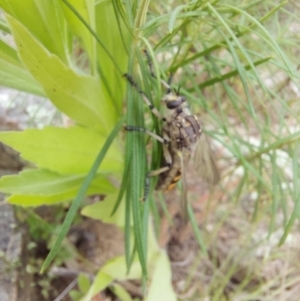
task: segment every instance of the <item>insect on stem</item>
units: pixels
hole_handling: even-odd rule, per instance
[[[150,100],[134,80],[128,73],[123,75],[142,97],[145,103],[156,117],[162,122],[162,130],[160,134],[153,133],[147,129],[133,125],[129,125],[125,127],[127,131],[138,131],[146,133],[163,144],[163,157],[159,169],[148,172],[146,176],[143,200],[146,201],[149,191],[150,178],[154,176],[159,176],[156,189],[166,191],[172,189],[180,178],[182,179],[181,200],[183,215],[186,220],[187,217],[187,196],[186,173],[186,167],[194,150],[196,150],[195,163],[196,168],[205,180],[209,183],[217,184],[219,177],[218,170],[214,162],[208,142],[196,117],[190,113],[187,107],[185,96],[180,95],[180,87],[176,90],[171,87],[172,74],[169,78],[167,82],[161,79],[161,83],[167,90],[162,100],[168,110],[166,114],[162,115],[152,104]],[[150,56],[146,50],[144,50],[149,68],[151,76],[155,78],[152,61]],[[205,175],[202,171],[206,171]]]

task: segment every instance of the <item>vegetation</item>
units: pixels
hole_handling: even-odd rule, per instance
[[[161,146],[140,133],[123,134],[122,124],[143,126],[159,132],[160,124],[152,117],[138,93],[123,79],[124,72],[132,74],[157,108],[164,92],[159,83],[160,78],[166,79],[169,73],[174,74],[173,82],[187,98],[194,112],[200,115],[205,131],[211,138],[222,177],[220,185],[204,208],[205,216],[201,221],[191,205],[189,215],[199,250],[188,270],[185,287],[197,273],[203,287],[187,297],[177,295],[184,300],[199,300],[207,297],[211,300],[280,300],[298,300],[286,297],[285,293],[296,285],[298,275],[292,277],[294,270],[288,263],[287,283],[281,282],[281,275],[258,274],[275,258],[283,259],[286,249],[276,249],[285,242],[298,217],[300,196],[299,191],[299,78],[297,57],[299,18],[296,14],[298,10],[296,2],[273,1],[194,1],[184,3],[177,1],[100,1],[42,0],[10,1],[0,0],[4,16],[1,21],[0,60],[1,85],[49,98],[54,105],[75,123],[67,128],[48,126],[42,129],[28,129],[22,132],[0,132],[0,140],[19,151],[24,159],[33,163],[37,167],[23,171],[18,175],[3,177],[0,181],[0,191],[8,194],[7,202],[24,207],[56,204],[72,200],[71,204],[62,226],[41,269],[45,271],[56,255],[85,197],[97,194],[106,195],[105,201],[83,206],[82,215],[117,225],[124,233],[125,254],[105,263],[91,284],[83,275],[79,276],[80,292],[72,296],[87,301],[116,280],[143,279],[146,300],[176,300],[176,295],[171,285],[171,267],[166,251],[159,247],[156,233],[161,221],[154,192],[155,180],[151,181],[149,200],[144,203],[140,201],[143,191],[146,172],[160,166]],[[151,78],[146,60],[143,54],[144,48],[150,53],[156,78]],[[115,285],[113,290],[121,300],[133,300],[120,286]],[[275,235],[274,250],[254,255]],[[150,153],[152,162],[147,167],[147,158]],[[201,272],[191,269],[200,264]],[[12,35],[13,43],[4,42]],[[209,269],[209,282],[204,276]],[[236,239],[229,240],[231,231]],[[237,284],[230,286],[235,277]],[[223,238],[227,243],[220,246]]]

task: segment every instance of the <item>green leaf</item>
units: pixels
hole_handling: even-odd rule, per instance
[[[102,221],[106,223],[110,223],[114,224],[119,227],[124,227],[125,223],[125,217],[124,213],[125,207],[125,202],[121,202],[118,208],[115,213],[111,216],[112,209],[114,208],[117,198],[118,194],[111,194],[106,196],[105,200],[91,205],[86,206],[82,209],[81,214],[88,217],[101,220]],[[132,220],[131,223],[132,225]]]
[[[116,107],[118,112],[122,110],[123,100],[126,82],[121,76],[127,71],[128,57],[128,53],[131,46],[130,41],[130,35],[124,22],[120,20],[120,26],[118,25],[118,21],[115,14],[112,1],[99,1],[96,5],[96,31],[98,38],[106,48],[97,46],[97,61],[100,62],[99,66],[99,72],[101,77],[106,83],[105,89]],[[121,28],[123,32],[119,32]],[[110,30],[104,30],[106,28]]]
[[[144,135],[140,133],[132,132],[127,134],[126,139],[126,156],[127,164],[130,162],[128,177],[128,184],[126,200],[127,207],[126,210],[127,220],[130,221],[128,217],[131,209],[133,219],[133,223],[135,243],[135,247],[139,257],[143,271],[143,274],[146,278],[147,270],[147,261],[145,241],[143,235],[145,232],[142,221],[142,214],[144,205],[141,201],[145,180],[146,169],[145,167],[146,159]],[[142,101],[133,89],[132,85],[128,84],[127,95],[127,124],[131,125],[136,124],[140,126],[144,126],[143,118],[144,106]],[[130,59],[129,69],[128,72],[132,75],[133,65],[133,55]],[[128,244],[130,232],[128,231],[129,227],[126,225],[125,240]],[[127,253],[127,261],[129,262],[130,254]],[[127,246],[126,251],[129,250],[129,246]]]
[[[165,251],[161,251],[155,261],[154,259],[155,264],[153,273],[151,277],[151,281],[149,289],[148,294],[145,299],[145,301],[154,301],[161,300],[172,301],[176,301],[177,299],[176,295],[172,287],[172,280],[171,269],[169,259]]]
[[[15,194],[22,194],[53,195],[59,193],[67,192],[71,190],[78,189],[83,181],[84,177],[83,175],[63,175],[46,170],[40,170],[37,169],[33,170],[26,170],[17,175],[3,176],[0,180],[0,191],[4,193]],[[90,187],[91,188],[93,187],[94,191],[98,190],[98,192],[107,193],[112,193],[115,189],[109,181],[105,179],[102,175],[98,175],[94,180]]]
[[[22,132],[0,132],[0,140],[4,143],[12,147],[21,152],[21,156],[26,160],[37,163],[38,167],[48,169],[52,171],[64,174],[86,174],[94,161],[99,150],[105,143],[105,137],[94,131],[77,126],[69,128],[63,128],[47,127],[41,130],[35,129],[29,129]],[[123,164],[122,156],[118,148],[114,143],[110,148],[99,170],[102,173],[111,173],[122,172]]]
[[[0,30],[4,33],[10,34],[11,33],[9,28],[6,22],[3,17],[2,15],[0,18]]]
[[[106,274],[111,276],[114,279],[122,281],[122,280],[131,279],[140,279],[142,275],[141,272],[141,267],[137,255],[134,259],[130,269],[129,273],[128,273],[125,261],[125,257],[124,256],[120,256],[115,258],[111,260],[104,266],[100,272],[101,274],[101,271]]]
[[[63,240],[71,226],[72,222],[85,195],[97,172],[97,171],[103,160],[110,146],[120,130],[122,126],[123,121],[123,117],[114,128],[108,137],[105,143],[98,154],[90,169],[88,174],[83,183],[66,216],[59,234],[55,242],[43,264],[41,268],[42,273],[49,265],[56,255],[60,247]]]
[[[63,6],[66,13],[69,15],[68,19],[73,23],[77,23],[74,27],[75,32],[81,36],[87,29],[90,34],[88,38],[93,37],[97,43],[92,45],[96,46],[97,52],[97,70],[100,75],[102,87],[108,97],[119,112],[122,108],[122,103],[123,89],[125,84],[121,76],[126,68],[128,57],[128,51],[129,47],[128,40],[128,28],[126,27],[124,22],[116,17],[111,1],[100,1],[96,3],[96,11],[94,17],[94,5],[85,4],[89,11],[88,14],[79,7],[74,1],[62,0],[62,1],[67,7]],[[95,73],[94,59],[92,57],[92,65],[94,73]],[[94,23],[96,23],[96,30],[94,30]],[[109,30],[103,30],[103,28],[109,28]]]
[[[9,63],[17,66],[21,68],[23,68],[18,57],[16,50],[14,49],[3,41],[1,39],[0,42],[0,54],[1,58],[5,59]]]
[[[177,17],[177,16],[181,11],[187,7],[187,5],[182,5],[178,6],[174,9],[170,15],[170,18],[168,26],[169,32],[169,33],[173,33],[172,32],[174,28]]]
[[[94,296],[98,293],[102,291],[104,289],[109,286],[109,285],[114,279],[110,276],[101,271],[97,273],[97,275],[86,296],[81,299],[83,301],[91,301],[93,297]]]
[[[84,301],[88,301],[92,299],[92,297],[105,288],[114,280],[118,280],[120,281],[128,279],[140,279],[142,275],[141,267],[137,255],[134,259],[128,274],[124,255],[109,261],[98,273],[87,295],[83,299]],[[161,251],[152,256],[151,263],[154,267],[154,270],[151,279],[148,295],[145,300],[150,301],[162,300],[173,301],[177,300],[171,284],[171,269],[168,257],[165,251]]]
[[[12,17],[7,15],[7,18],[12,31],[21,60],[32,75],[42,86],[46,94],[57,108],[79,123],[86,126],[96,128],[100,133],[108,134],[111,130],[116,122],[116,112],[114,106],[109,102],[109,98],[101,87],[97,79],[93,77],[85,75],[80,75],[76,73],[62,62],[56,55],[49,53],[45,47],[20,23]]]
[[[24,207],[32,207],[44,205],[53,205],[66,201],[72,201],[78,192],[78,188],[75,188],[68,191],[51,195],[31,195],[15,194],[7,198],[6,200],[8,203]],[[86,195],[91,195],[98,194],[99,190],[94,187],[87,189]]]
[[[0,39],[0,85],[4,86],[23,91],[37,95],[45,96],[43,89],[41,87],[24,67],[20,61],[15,50],[9,46]]]
[[[22,172],[20,175],[6,176],[1,178],[0,183],[0,191],[6,193],[14,194],[7,198],[7,202],[25,207],[29,206],[52,205],[64,201],[68,201],[74,199],[84,179],[84,176],[72,175],[62,175],[44,170],[31,170]],[[106,194],[114,193],[116,189],[109,181],[102,176],[100,174],[94,178],[85,195]]]
[[[0,0],[0,7],[4,9],[4,11],[12,16],[20,22],[39,41],[50,52],[56,55],[66,62],[67,61],[66,40],[67,40],[66,35],[67,35],[66,24],[63,18],[63,14],[58,4],[58,1],[38,0],[27,0],[23,1],[15,0]]]
[[[120,285],[116,283],[114,283],[110,288],[117,297],[122,301],[131,301],[133,300],[128,292]]]
[[[80,20],[70,9],[70,8],[62,3],[65,1],[59,1],[66,19],[70,28],[74,34],[79,40],[86,51],[89,57],[91,64],[90,64],[95,74],[96,68],[96,51],[95,42],[93,37],[88,29]],[[95,29],[95,4],[93,0],[69,0],[68,2],[81,16],[89,25],[93,29]]]
[[[83,300],[86,301],[91,300],[94,295],[105,288],[104,285],[110,283],[102,281],[108,278],[105,277],[110,276],[112,280],[118,280],[120,281],[130,279],[141,279],[142,275],[142,270],[137,254],[132,259],[129,271],[127,265],[125,256],[120,256],[113,259],[106,263],[98,273],[88,293]],[[148,236],[148,265],[156,270],[152,276],[151,274],[151,283],[155,281],[152,277],[157,277],[157,274],[163,273],[160,278],[162,284],[161,289],[166,290],[165,296],[169,297],[172,296],[171,275],[170,264],[165,252],[159,248],[151,223],[149,223],[147,238]],[[151,294],[155,294],[159,284],[156,280],[156,283],[150,285],[154,291]],[[168,300],[172,301],[175,299],[161,299],[159,298],[155,300]],[[131,226],[131,235],[134,230]],[[112,211],[106,210],[109,214]]]
[[[71,290],[69,293],[69,297],[70,297],[72,301],[80,301],[82,297],[83,296],[81,292],[75,290]]]
[[[91,284],[90,283],[89,277],[84,274],[79,274],[78,279],[78,285],[81,292],[86,293],[87,293]]]

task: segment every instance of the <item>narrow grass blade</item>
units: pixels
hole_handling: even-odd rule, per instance
[[[121,186],[120,187],[119,194],[114,207],[111,213],[111,216],[114,215],[114,214],[118,208],[123,198],[124,193],[128,184],[129,165],[131,163],[128,161],[126,161],[125,163],[124,169]]]
[[[225,46],[225,41],[221,41],[214,45],[207,48],[201,52],[198,53],[182,61],[177,65],[172,66],[172,67],[169,72],[174,72],[180,67],[182,67],[191,63],[197,59],[201,57],[204,57],[209,54]],[[241,37],[246,34],[253,28],[254,28],[258,25],[256,24],[261,24],[265,21],[284,5],[285,5],[286,1],[284,1],[270,11],[256,22],[253,23],[235,36],[238,38]],[[172,34],[173,36],[174,32],[173,30]],[[158,48],[158,45],[155,47]],[[181,27],[177,30],[181,29]],[[162,40],[161,42],[158,43],[162,43]]]
[[[131,238],[132,234],[131,227],[131,203],[130,192],[127,188],[125,201],[126,203],[125,210],[124,215],[125,213],[125,221],[124,234],[125,242],[124,240],[125,248],[125,256],[127,271],[129,274],[130,268],[132,263],[133,253],[135,253],[135,247],[133,251],[131,249]]]
[[[208,257],[208,253],[204,242],[202,238],[201,234],[199,230],[199,226],[198,225],[193,211],[190,205],[188,205],[188,215],[194,232],[198,243],[201,249],[205,255],[207,257]]]
[[[291,230],[292,226],[293,226],[296,219],[299,219],[300,213],[299,215],[300,209],[300,197],[299,176],[299,142],[297,142],[294,150],[293,163],[293,181],[294,191],[293,195],[295,206],[292,214],[290,219],[289,220],[287,225],[286,225],[284,233],[279,243],[280,247],[285,241],[287,237]]]

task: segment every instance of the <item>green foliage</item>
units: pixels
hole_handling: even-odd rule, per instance
[[[29,161],[35,162],[39,168],[44,168],[62,174],[86,174],[94,161],[99,151],[103,146],[107,137],[93,130],[77,126],[65,129],[64,128],[46,127],[42,130],[34,129],[29,129],[22,132],[4,132],[0,133],[1,141],[20,151],[23,158]],[[101,174],[117,173],[122,171],[122,158],[119,149],[115,143],[109,150],[108,154],[99,170]]]
[[[125,208],[125,202],[122,202],[118,208],[118,209],[112,216],[111,214],[117,198],[117,194],[115,193],[107,196],[104,201],[85,206],[82,210],[81,213],[83,215],[91,218],[98,219],[106,223],[116,224],[115,225],[121,228],[123,228],[125,224],[125,214],[124,216]],[[129,225],[132,226],[132,223]]]
[[[167,256],[166,252],[161,251],[160,255],[156,260],[156,264],[152,276],[153,280],[149,289],[149,293],[145,300],[149,301],[160,300],[158,299],[172,301],[177,299],[175,293],[172,289],[172,284],[166,279],[171,279],[171,274],[170,263]]]
[[[5,43],[0,39],[0,69],[1,85],[21,90],[30,93],[43,96],[44,92],[37,82],[33,78],[27,70],[23,66],[19,59],[16,51],[11,47]]]
[[[216,140],[222,150],[219,160],[222,167],[224,198],[236,203],[251,190],[256,192],[253,220],[259,220],[262,199],[270,205],[270,210],[264,208],[270,215],[270,234],[277,228],[276,215],[282,209],[285,232],[281,239],[283,243],[299,214],[299,188],[298,155],[299,131],[286,122],[286,115],[290,116],[291,124],[299,124],[299,107],[294,99],[280,88],[281,81],[272,76],[277,73],[299,88],[294,78],[300,79],[295,67],[298,63],[293,52],[298,40],[288,36],[280,21],[282,17],[291,23],[296,19],[285,7],[286,1],[192,1],[187,3],[150,1],[37,0],[0,0],[0,7],[4,10],[6,22],[0,22],[1,31],[13,36],[15,48],[0,39],[0,84],[38,95],[47,96],[57,108],[72,119],[77,124],[69,128],[47,127],[41,130],[31,129],[21,132],[0,133],[0,140],[21,152],[23,158],[34,163],[38,167],[0,180],[0,191],[10,194],[8,202],[24,206],[48,205],[75,198],[44,268],[53,260],[85,194],[108,194],[106,201],[85,207],[82,211],[84,215],[117,225],[125,232],[125,255],[106,264],[99,272],[91,286],[81,279],[80,292],[74,292],[74,300],[85,294],[84,300],[90,300],[95,293],[108,286],[115,279],[144,277],[144,284],[149,274],[152,279],[146,300],[176,300],[170,285],[171,274],[167,256],[157,245],[149,218],[150,207],[157,221],[158,216],[154,203],[140,201],[144,188],[144,180],[147,170],[160,166],[160,146],[153,142],[151,167],[147,167],[147,157],[144,134],[134,132],[126,135],[124,162],[122,154],[123,146],[117,135],[123,121],[119,121],[126,97],[126,124],[152,128],[159,132],[160,126],[156,120],[144,119],[145,107],[139,94],[129,85],[125,96],[122,72],[132,74],[155,105],[159,106],[162,91],[158,80],[168,72],[180,74],[174,80],[193,107],[201,111],[203,119],[211,128],[205,132]],[[216,300],[221,300],[225,284],[236,267],[233,265],[221,284],[213,279],[209,291]],[[206,255],[208,249],[200,232],[194,215],[190,207],[189,213],[198,243]],[[145,47],[151,56],[157,80],[150,78],[147,64],[141,52]],[[123,173],[120,192],[110,182],[109,175],[120,181]],[[116,293],[122,299],[129,299],[115,286]],[[288,202],[292,202],[296,207],[291,217]],[[231,188],[232,178],[239,183]],[[164,298],[159,287],[164,284]],[[150,196],[155,187],[151,182]]]
[[[74,301],[78,301],[87,293],[90,286],[90,282],[89,278],[85,275],[84,274],[80,274],[77,279],[78,283],[79,291],[73,290],[69,293],[69,295]]]
[[[87,292],[90,286],[90,282],[88,277],[86,275],[82,274],[81,273],[78,277],[78,286],[80,290],[84,293],[88,293]]]
[[[120,285],[116,283],[117,284],[113,284],[110,288],[115,295],[122,301],[131,301],[133,300],[127,291]]]
[[[79,74],[69,68],[56,56],[49,52],[32,36],[28,30],[12,17],[7,17],[18,49],[19,55],[23,63],[43,88],[46,94],[60,110],[80,124],[88,127],[97,129],[100,132],[107,134],[116,121],[116,112],[114,106],[110,105],[111,101],[95,77]]]
[[[27,170],[22,172],[18,175],[9,176],[1,178],[0,183],[0,187],[1,191],[12,195],[7,199],[9,203],[25,206],[36,206],[45,204],[49,205],[66,200],[66,201],[74,198],[85,176],[79,175],[63,175],[45,170],[33,169],[35,170]],[[89,188],[87,194],[90,195],[102,193],[111,193],[115,191],[115,189],[109,181],[103,175],[98,175],[94,179]]]
[[[115,138],[120,129],[122,125],[122,118],[110,134],[95,160],[92,166],[82,184],[74,200],[71,205],[63,223],[61,230],[51,250],[42,266],[41,270],[44,271],[46,268],[54,258],[58,251],[62,242],[68,231],[73,221],[81,203],[97,173],[99,166],[103,160],[111,144]]]

